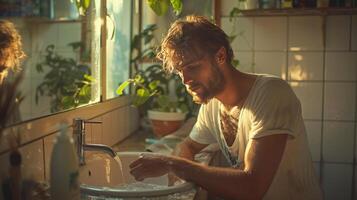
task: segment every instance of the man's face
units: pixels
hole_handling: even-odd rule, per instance
[[[203,58],[183,65],[178,68],[177,72],[180,76],[184,85],[185,85],[187,90],[193,97],[193,101],[199,104],[204,104],[206,103],[220,92],[223,90],[225,82],[223,74],[219,68],[218,64],[214,60],[209,58],[208,56],[204,56]]]

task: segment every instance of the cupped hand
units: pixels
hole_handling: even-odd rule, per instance
[[[130,168],[130,172],[134,177],[137,181],[141,181],[147,178],[161,176],[166,174],[171,171],[170,170],[172,163],[172,157],[158,154],[144,153],[140,155],[138,159],[134,161],[129,165]]]

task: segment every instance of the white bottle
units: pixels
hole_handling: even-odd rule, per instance
[[[51,158],[50,171],[50,187],[51,199],[56,200],[64,200],[62,199],[71,200],[80,200],[79,175],[79,166],[77,157],[74,146],[72,137],[69,136],[67,132],[67,126],[61,123],[60,128],[60,132],[57,137],[54,145]]]

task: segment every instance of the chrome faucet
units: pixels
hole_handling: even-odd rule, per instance
[[[115,151],[109,146],[102,144],[86,144],[85,141],[85,133],[86,135],[85,128],[85,124],[88,123],[103,123],[101,122],[87,121],[80,118],[77,118],[73,119],[73,126],[74,141],[77,154],[80,166],[85,164],[85,159],[84,152],[87,151],[100,151],[104,152],[108,154],[114,158],[116,155]]]

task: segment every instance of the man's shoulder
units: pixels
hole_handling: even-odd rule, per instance
[[[291,90],[291,88],[288,82],[279,77],[272,75],[271,75],[264,74],[259,76],[259,80],[257,84],[257,87],[258,91],[263,91],[271,93],[269,94],[276,93],[280,93],[285,91],[286,92]]]

